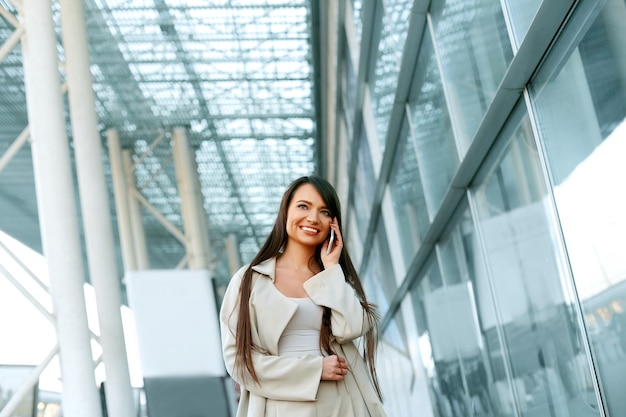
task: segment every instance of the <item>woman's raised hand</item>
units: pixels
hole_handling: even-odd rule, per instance
[[[336,355],[331,355],[323,358],[323,368],[321,378],[323,380],[342,381],[344,377],[348,372],[348,366],[346,360]]]
[[[334,240],[329,252],[328,250],[328,246],[330,242],[327,239],[321,249],[321,259],[325,269],[326,269],[335,264],[339,263],[339,259],[343,248],[343,240],[337,223],[337,219],[333,217],[333,221],[330,223],[330,227],[334,232]]]

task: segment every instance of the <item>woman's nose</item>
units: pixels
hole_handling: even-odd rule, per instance
[[[318,221],[318,216],[316,212],[310,211],[307,216],[307,220],[312,223],[317,223]]]

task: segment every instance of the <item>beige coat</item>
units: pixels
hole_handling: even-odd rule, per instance
[[[322,371],[323,357],[307,356],[298,358],[278,355],[278,341],[297,308],[297,303],[284,296],[274,285],[275,259],[271,259],[253,267],[253,281],[250,299],[250,311],[253,347],[253,362],[260,384],[256,384],[249,375],[244,382],[234,369],[235,351],[235,332],[237,320],[237,308],[240,283],[246,267],[239,270],[232,279],[225,294],[220,313],[220,320],[224,360],[229,374],[242,386],[237,417],[264,417],[266,399],[290,401],[286,415],[298,417],[299,401],[315,401]],[[371,417],[379,417],[385,415],[374,389],[364,360],[352,341],[368,331],[364,311],[352,287],[346,282],[340,265],[335,265],[304,282],[304,289],[316,304],[332,308],[331,323],[335,340],[334,347],[340,356],[345,357],[349,367],[349,372],[344,381],[351,396],[358,395],[362,396]]]

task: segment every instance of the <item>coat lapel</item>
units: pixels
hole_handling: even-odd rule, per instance
[[[261,345],[268,349],[271,354],[278,355],[278,342],[284,330],[298,308],[298,304],[294,301],[285,296],[274,286],[275,266],[275,258],[271,258],[251,268],[259,274],[254,284],[253,299],[251,299],[251,306],[254,306],[256,318],[254,325],[258,333]]]

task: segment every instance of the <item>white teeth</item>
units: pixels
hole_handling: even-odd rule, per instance
[[[306,227],[302,227],[302,230],[314,233],[317,233],[318,231],[318,230]]]

